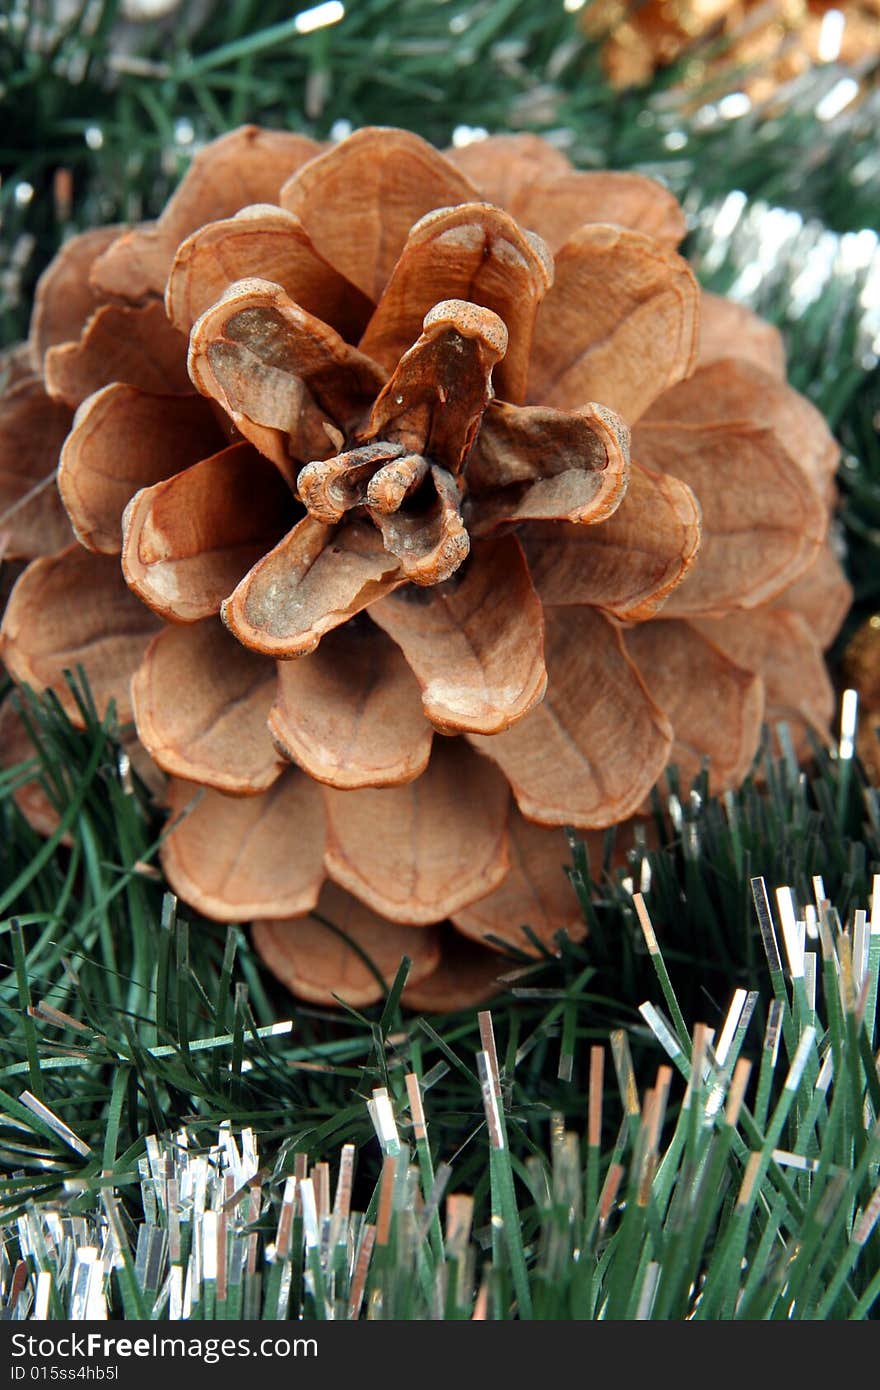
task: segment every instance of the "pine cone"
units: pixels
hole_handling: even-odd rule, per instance
[[[173,818],[202,796],[164,843],[166,878],[185,901],[216,920],[253,920],[256,945],[272,969],[301,997],[366,1003],[382,994],[376,977],[325,920],[343,929],[387,977],[404,951],[414,960],[407,999],[418,1008],[461,1006],[485,995],[500,966],[486,942],[529,948],[522,921],[550,946],[560,929],[581,933],[581,914],[564,872],[563,824],[591,832],[633,817],[670,761],[687,781],[709,756],[714,790],[738,785],[754,758],[763,717],[827,727],[833,700],[821,655],[847,609],[849,590],[826,543],[837,449],[817,410],[785,384],[780,335],[742,308],[704,294],[674,249],[686,229],[680,209],[664,188],[635,174],[581,173],[536,136],[495,137],[444,156],[408,132],[366,128],[332,148],[247,127],[204,149],[157,224],[87,233],[68,243],[40,282],[29,344],[31,372],[3,398],[1,476],[19,491],[51,474],[62,438],[58,484],[77,542],[34,560],[15,587],[2,629],[2,655],[15,679],[66,696],[61,671],[83,661],[99,707],[112,697],[168,780],[167,803]]]

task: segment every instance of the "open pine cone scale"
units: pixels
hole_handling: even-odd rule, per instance
[[[831,691],[820,655],[844,614],[849,591],[826,541],[837,449],[817,412],[785,383],[779,335],[744,310],[702,294],[675,248],[685,224],[672,195],[639,175],[581,173],[536,136],[496,137],[444,156],[410,133],[369,128],[331,148],[247,127],[204,149],[156,224],[73,239],[47,273],[38,292],[27,370],[0,401],[0,485],[13,503],[8,533],[31,563],[14,590],[2,628],[2,657],[16,681],[65,693],[62,671],[83,660],[99,706],[112,699],[164,774],[171,817],[190,809],[163,844],[163,870],[182,899],[216,920],[255,922],[255,942],[269,965],[301,997],[367,1004],[382,988],[346,935],[389,977],[404,952],[414,961],[406,998],[417,1008],[447,1008],[483,997],[499,970],[498,942],[531,950],[522,922],[550,947],[557,932],[583,933],[581,914],[564,870],[563,824],[590,833],[633,817],[670,760],[689,777],[708,755],[715,790],[740,783],[755,755],[762,720],[777,711],[820,730],[831,715]],[[28,523],[28,492],[56,468],[75,542],[58,551],[58,531]]]

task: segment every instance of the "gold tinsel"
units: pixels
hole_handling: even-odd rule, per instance
[[[795,78],[815,64],[833,59],[849,65],[880,52],[880,0],[649,0],[642,4],[618,0],[592,0],[583,11],[582,25],[586,33],[603,41],[602,61],[611,82],[620,89],[648,81],[657,70],[689,55],[694,59],[691,75],[702,80],[719,70],[746,69],[744,87],[753,100],[766,100],[780,84]],[[845,21],[839,30],[839,20],[829,26],[828,12],[837,11]]]

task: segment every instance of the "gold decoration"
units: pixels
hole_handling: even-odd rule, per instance
[[[875,784],[880,784],[880,736],[877,731],[880,721],[880,613],[871,616],[860,626],[847,645],[843,660],[843,670],[846,681],[858,692],[860,709],[857,737],[857,752]]]
[[[623,88],[648,82],[656,71],[680,59],[689,59],[685,82],[703,82],[713,74],[743,68],[743,86],[753,101],[765,100],[781,84],[796,77],[815,64],[830,61],[851,64],[880,53],[880,0],[655,0],[629,5],[618,0],[595,0],[584,9],[581,22],[587,34],[602,42],[602,62],[613,85]]]

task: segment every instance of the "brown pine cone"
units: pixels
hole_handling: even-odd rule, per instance
[[[780,335],[742,308],[703,294],[675,248],[686,226],[670,193],[637,174],[581,173],[536,136],[496,137],[443,155],[409,132],[366,128],[334,147],[246,127],[205,148],[155,225],[89,232],[66,244],[36,294],[27,370],[0,401],[0,468],[11,551],[36,558],[16,585],[2,628],[2,656],[15,680],[55,690],[76,719],[61,672],[82,661],[100,708],[111,698],[165,774],[172,818],[203,796],[165,841],[162,866],[175,892],[210,918],[255,922],[255,943],[271,968],[301,997],[364,1004],[382,995],[376,976],[324,919],[337,924],[388,977],[404,950],[414,961],[407,999],[418,1008],[469,1004],[486,993],[499,968],[486,937],[528,948],[523,921],[546,942],[584,928],[564,871],[563,824],[591,832],[633,816],[670,760],[687,780],[708,755],[715,791],[739,784],[752,762],[764,717],[826,728],[834,702],[821,654],[845,614],[850,592],[826,543],[837,449],[818,412],[786,384]],[[59,551],[57,506],[46,488],[61,451],[57,481],[76,539]]]

